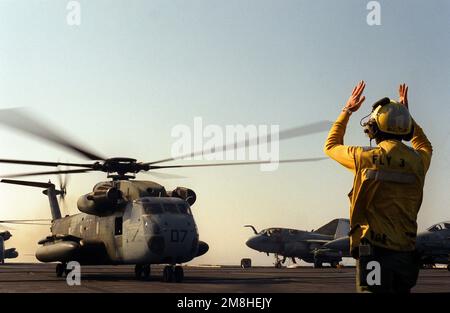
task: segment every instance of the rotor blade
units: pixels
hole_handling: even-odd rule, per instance
[[[42,188],[46,189],[52,187],[54,187],[54,184],[50,183],[46,183],[30,181],[11,180],[9,179],[2,179],[0,182],[4,183],[11,184],[26,186]]]
[[[48,166],[53,167],[62,166],[83,167],[91,168],[94,166],[91,164],[75,163],[57,162],[37,161],[29,160],[25,160],[5,159],[0,159],[0,163],[20,164],[27,165]]]
[[[143,164],[147,165],[151,165],[175,160],[183,159],[187,157],[194,157],[200,155],[206,155],[223,151],[230,150],[234,150],[238,147],[244,146],[248,147],[255,144],[255,142],[257,146],[261,140],[264,139],[264,143],[267,139],[266,136],[260,136],[252,140],[248,139],[244,141],[237,143],[229,143],[224,145],[220,147],[216,147],[212,150],[204,150],[173,157],[151,162],[145,163]],[[327,121],[320,121],[315,123],[288,129],[278,132],[278,140],[280,141],[303,136],[311,134],[317,133],[329,130],[333,122]]]
[[[50,223],[42,223],[26,222],[6,222],[3,224],[8,224],[29,225],[44,225],[49,226],[52,224]]]
[[[36,172],[22,173],[14,174],[0,175],[0,177],[5,178],[15,178],[29,176],[39,176],[44,175],[63,174],[86,173],[87,172],[93,171],[93,169],[73,169],[75,170],[56,171]]]
[[[64,212],[64,215],[68,215],[66,214],[67,208],[65,198],[67,191],[66,187],[68,182],[69,176],[68,174],[61,175],[61,172],[58,173],[59,189],[60,193],[59,195],[61,204],[60,206]],[[57,170],[62,171],[59,166]],[[68,170],[67,167],[66,170]]]
[[[67,177],[70,176],[67,174],[61,175],[61,171],[62,171],[58,166],[58,170],[60,171],[58,174],[59,190],[60,191],[59,196],[59,203],[62,215],[64,216],[68,215],[67,212],[67,207],[65,197],[67,191],[66,190]]]
[[[163,173],[155,172],[151,171],[153,172],[139,172],[141,173],[149,175],[151,175],[160,179],[183,179],[187,178],[187,177],[179,175],[173,174]]]
[[[64,191],[67,192],[67,187],[69,180],[70,175],[66,174],[65,174],[63,178],[63,183],[62,181],[63,185]]]
[[[67,205],[64,194],[61,194],[60,197],[60,205],[61,211],[63,216],[67,216],[69,215],[68,212]]]
[[[59,187],[59,188],[62,193],[63,185],[62,176],[60,171],[58,167],[58,171],[57,175]]]
[[[52,220],[50,219],[22,219],[18,220],[0,220],[0,223],[16,223],[33,222],[42,222],[46,221],[49,222]]]
[[[269,160],[263,161],[258,161],[236,162],[220,163],[198,164],[177,165],[157,166],[150,166],[150,170],[154,169],[173,168],[197,167],[223,166],[244,165],[264,164],[275,163],[291,163],[310,162],[323,160],[328,158],[324,157],[321,157],[319,158],[312,158],[296,159],[273,161]]]
[[[23,109],[5,109],[0,111],[0,123],[12,128],[46,140],[67,148],[91,160],[104,160],[104,158],[70,141],[58,132],[50,129],[42,123],[35,120],[25,113]]]

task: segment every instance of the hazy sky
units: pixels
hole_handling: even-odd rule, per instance
[[[434,145],[435,153],[426,182],[424,201],[419,216],[419,230],[442,220],[450,220],[448,187],[450,142],[449,107],[450,89],[450,1],[381,1],[381,26],[369,26],[366,22],[368,1],[240,1],[117,1],[81,0],[81,26],[67,26],[67,1],[0,0],[0,104],[2,108],[22,106],[30,108],[56,128],[65,130],[72,138],[107,156],[127,156],[149,161],[169,156],[172,142],[171,131],[176,124],[193,125],[193,117],[200,116],[206,124],[226,125],[243,124],[279,124],[281,129],[325,119],[335,120],[357,80],[366,79],[366,104],[351,118],[345,143],[359,145],[368,145],[358,120],[369,112],[371,103],[385,96],[397,98],[398,83],[405,82],[410,86],[410,110]],[[261,172],[258,166],[172,170],[165,172],[186,175],[189,179],[160,181],[168,188],[184,186],[194,189],[199,197],[193,209],[202,239],[210,243],[210,251],[193,263],[238,263],[242,257],[251,257],[255,264],[270,264],[273,259],[245,247],[245,241],[252,233],[242,225],[252,223],[259,229],[271,226],[289,227],[310,230],[338,217],[348,217],[349,208],[347,195],[352,183],[352,173],[330,160],[315,163],[282,165],[277,172]],[[0,127],[0,158],[80,161],[77,155]],[[25,218],[46,218],[50,216],[46,199],[39,190],[4,185],[0,187],[0,219]],[[280,145],[282,158],[312,157],[321,156],[326,132],[284,142]],[[18,260],[31,261],[38,240],[49,232],[47,227],[14,227],[13,238],[7,243],[17,247],[22,255]],[[105,176],[100,174],[71,176],[68,198],[71,214],[77,214],[76,199]],[[0,174],[43,168],[0,165]],[[36,177],[43,182],[53,177]]]

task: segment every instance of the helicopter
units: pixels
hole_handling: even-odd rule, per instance
[[[156,182],[135,179],[139,173],[171,168],[245,165],[271,163],[270,160],[239,162],[164,165],[163,163],[214,152],[210,150],[200,151],[150,162],[140,162],[133,158],[123,157],[106,158],[73,142],[19,109],[6,109],[0,111],[0,123],[7,126],[63,147],[91,161],[90,163],[75,163],[6,159],[0,159],[0,163],[55,167],[56,170],[5,175],[1,175],[3,183],[40,188],[48,198],[51,215],[50,234],[38,242],[40,246],[36,252],[36,258],[42,262],[56,262],[56,276],[61,277],[69,273],[67,265],[69,261],[76,261],[83,265],[117,265],[128,264],[135,265],[134,272],[137,279],[150,279],[151,264],[163,264],[163,282],[182,282],[184,277],[182,264],[207,253],[209,246],[206,242],[199,239],[199,233],[191,208],[196,201],[197,196],[194,190],[182,186],[169,191],[162,185]],[[58,198],[63,200],[67,190],[66,181],[60,180],[59,190],[52,182],[16,180],[16,178],[30,176],[68,175],[89,172],[105,172],[108,180],[97,183],[91,192],[80,196],[77,202],[78,214],[62,216]],[[315,123],[285,130],[279,132],[279,140],[283,140],[328,130],[331,122],[321,121]],[[278,163],[290,163],[318,161],[326,158],[313,158],[281,160]],[[216,147],[215,151],[234,149],[235,143]],[[62,165],[68,169],[61,170]]]

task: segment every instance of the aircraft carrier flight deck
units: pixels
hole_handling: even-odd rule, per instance
[[[23,292],[27,293],[40,292],[82,292],[86,293],[99,292],[133,292],[155,293],[159,292],[198,293],[210,292],[215,293],[265,293],[269,292],[280,293],[310,293],[329,293],[336,292],[351,293],[355,292],[355,267],[347,267],[338,269],[328,268],[315,269],[310,267],[290,268],[277,269],[269,267],[258,267],[243,269],[239,267],[200,267],[188,266],[184,268],[185,278],[182,283],[167,283],[162,281],[162,266],[152,266],[151,279],[139,281],[134,278],[134,266],[106,266],[100,267],[82,266],[81,286],[69,286],[64,278],[56,278],[54,264],[37,264],[12,263],[0,265],[0,292]],[[421,270],[417,285],[413,288],[412,292],[422,293],[435,292],[450,292],[450,272],[445,268]]]

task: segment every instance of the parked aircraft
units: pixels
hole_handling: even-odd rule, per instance
[[[335,219],[316,230],[308,231],[276,227],[268,228],[258,232],[254,226],[248,224],[244,226],[252,228],[255,234],[245,244],[252,249],[268,254],[273,253],[275,256],[275,267],[280,268],[285,262],[287,258],[291,258],[295,264],[297,258],[309,263],[313,263],[316,268],[322,267],[323,263],[329,263],[333,267],[337,267],[342,258],[334,252],[328,253],[323,253],[319,256],[315,256],[315,251],[328,242],[347,235],[349,231],[349,219]]]
[[[0,264],[4,264],[5,263],[5,259],[11,259],[16,258],[18,257],[18,253],[15,248],[13,248],[5,249],[5,241],[9,240],[12,236],[12,234],[7,230],[3,231],[0,231]]]
[[[416,240],[416,249],[420,255],[422,267],[431,267],[437,264],[443,264],[447,265],[447,268],[450,272],[450,220],[432,225],[426,231],[418,233]],[[347,236],[329,242],[323,245],[322,248],[316,251],[316,255],[325,254],[335,254],[342,257],[350,257],[350,244],[349,237]]]

